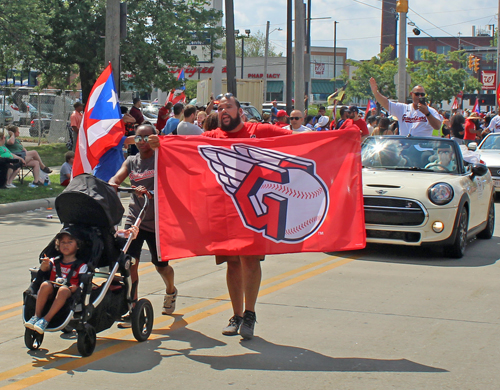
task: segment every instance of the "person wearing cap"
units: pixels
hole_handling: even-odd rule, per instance
[[[465,120],[465,125],[464,127],[465,131],[464,136],[464,142],[466,145],[471,142],[475,141],[477,136],[481,134],[482,130],[480,127],[479,123],[481,119],[477,112],[472,112]]]
[[[23,325],[27,328],[43,334],[49,323],[64,305],[71,295],[76,292],[79,287],[80,281],[80,275],[87,272],[87,265],[82,261],[77,259],[77,252],[83,245],[83,241],[75,237],[74,228],[69,227],[63,229],[56,235],[55,242],[55,247],[62,255],[62,260],[60,257],[52,258],[45,256],[41,259],[40,271],[50,275],[48,279],[41,284],[37,294],[35,315]],[[46,315],[42,317],[43,311],[47,302],[50,298],[54,298],[52,305]]]
[[[366,123],[364,119],[359,116],[359,111],[357,106],[350,106],[348,110],[349,112],[349,117],[342,124],[339,129],[344,129],[353,126],[357,127],[360,131],[363,138],[369,135],[369,131]]]
[[[414,136],[432,136],[434,129],[439,130],[441,127],[441,118],[437,111],[420,99],[425,97],[425,91],[423,87],[419,85],[415,86],[411,92],[412,104],[398,103],[390,102],[387,97],[383,96],[379,91],[375,80],[372,76],[369,81],[371,90],[377,102],[389,112],[389,114],[397,117],[399,122],[399,134],[405,136],[411,135]]]
[[[275,99],[272,103],[271,112],[271,123],[274,124],[277,119],[278,110],[277,106],[277,102]]]
[[[284,127],[284,129],[288,129],[293,131],[302,133],[301,132],[311,131],[313,130],[303,125],[304,117],[301,111],[299,110],[293,110],[290,115],[290,125]]]
[[[317,121],[317,122],[314,127],[315,131],[325,131],[329,130],[328,125],[329,121],[329,117],[327,116],[321,116]]]
[[[173,107],[173,103],[169,101],[167,101],[164,106],[159,109],[158,114],[158,118],[155,126],[158,132],[161,132],[165,126],[167,121],[168,121],[172,107]]]
[[[284,128],[288,126],[288,116],[285,110],[279,110],[277,113],[277,119],[274,125]]]

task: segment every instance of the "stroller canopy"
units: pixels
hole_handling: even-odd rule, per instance
[[[62,223],[69,224],[87,225],[101,227],[108,227],[120,224],[124,211],[124,209],[118,196],[114,188],[107,183],[89,174],[82,174],[75,177],[61,194],[56,197],[55,204],[56,211]]]

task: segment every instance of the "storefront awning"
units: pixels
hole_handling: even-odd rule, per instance
[[[281,93],[283,90],[283,81],[269,81],[268,79],[267,84],[267,90],[266,88],[267,93]]]
[[[332,94],[335,90],[335,84],[333,81],[327,80],[313,80],[315,79],[311,80],[311,93],[314,94],[328,94],[328,95]]]

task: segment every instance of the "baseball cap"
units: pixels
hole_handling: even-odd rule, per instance
[[[65,227],[58,233],[57,234],[55,238],[59,239],[64,235],[66,234],[78,239],[83,240],[85,240],[84,234],[82,234],[81,229],[80,229],[73,225],[68,225],[70,226]]]
[[[317,127],[324,127],[328,124],[329,120],[330,119],[326,116],[321,116],[318,120],[316,125],[314,126]]]
[[[284,110],[280,110],[277,112],[277,116],[278,118],[283,117],[288,117],[287,112]]]
[[[358,107],[354,105],[353,105],[349,107],[348,111],[351,112],[359,112]]]

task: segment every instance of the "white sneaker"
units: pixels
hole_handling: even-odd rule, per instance
[[[13,184],[8,184],[4,186],[7,188],[16,188],[18,187]]]
[[[165,294],[164,299],[162,314],[164,315],[168,315],[172,314],[175,310],[177,293],[178,293],[177,289],[175,287],[175,292],[172,294]]]

